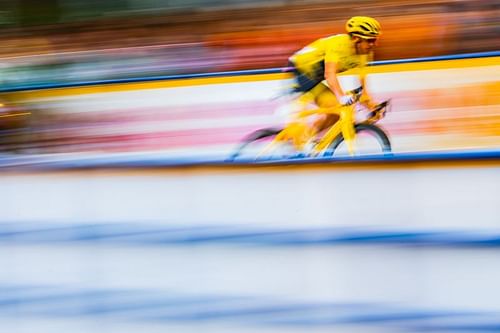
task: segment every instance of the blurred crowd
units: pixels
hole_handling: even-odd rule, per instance
[[[343,32],[344,21],[352,15],[368,15],[376,17],[382,23],[384,31],[376,56],[376,60],[407,58],[497,50],[500,33],[500,3],[487,0],[468,1],[460,0],[409,0],[404,2],[392,0],[365,0],[353,2],[319,0],[313,1],[212,1],[186,2],[192,5],[182,7],[175,1],[156,3],[170,3],[154,11],[154,4],[146,10],[132,6],[134,0],[107,12],[79,17],[74,12],[72,18],[63,16],[48,23],[4,24],[2,30],[2,47],[0,51],[1,79],[4,85],[30,84],[122,78],[137,76],[163,75],[277,67],[285,66],[289,55],[317,37]]]

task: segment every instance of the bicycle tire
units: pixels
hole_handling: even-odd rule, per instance
[[[361,132],[369,134],[376,139],[380,147],[380,152],[385,155],[390,155],[392,152],[392,146],[390,140],[388,136],[383,129],[376,125],[372,124],[363,124],[361,123],[354,126],[356,134],[362,133]],[[341,144],[344,140],[343,134],[339,134],[332,142],[327,150],[323,155],[325,157],[332,157]]]
[[[241,158],[244,154],[246,149],[252,144],[258,141],[276,136],[278,134],[284,129],[282,128],[263,128],[251,133],[244,138],[240,144],[234,151],[230,156],[229,161],[235,161]]]

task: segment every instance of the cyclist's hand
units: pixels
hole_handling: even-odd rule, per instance
[[[341,105],[346,106],[348,106],[354,104],[355,102],[356,101],[354,96],[352,95],[345,95],[341,97],[339,101]]]

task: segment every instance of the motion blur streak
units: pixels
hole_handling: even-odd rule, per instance
[[[500,332],[500,269],[497,258],[500,245],[500,99],[499,1],[433,0],[105,0],[2,0],[0,8],[0,203],[0,331],[11,333],[291,333]],[[228,161],[229,156],[247,134],[263,127],[281,127],[291,114],[291,71],[287,58],[317,38],[343,33],[347,18],[368,15],[380,22],[383,34],[375,41],[356,45],[377,45],[374,61],[368,66],[367,87],[377,103],[390,99],[390,108],[378,124],[389,135],[393,153],[339,158],[292,158],[279,161]],[[343,90],[357,88],[360,84],[348,70],[340,79]],[[361,119],[368,110],[356,110]]]

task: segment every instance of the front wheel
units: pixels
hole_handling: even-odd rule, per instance
[[[355,127],[356,136],[354,144],[356,151],[356,155],[372,155],[377,154],[390,155],[392,151],[391,143],[386,133],[378,126],[371,124],[356,124]],[[343,136],[340,133],[332,142],[323,156],[328,157],[332,156],[337,157],[350,156]]]

